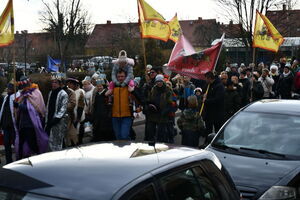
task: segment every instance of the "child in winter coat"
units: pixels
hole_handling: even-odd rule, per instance
[[[180,117],[177,122],[177,124],[181,131],[182,137],[182,145],[184,145],[194,147],[198,147],[199,145],[199,138],[201,134],[205,132],[205,124],[200,114],[199,114],[197,97],[193,95],[188,97],[188,108],[183,111],[181,116]]]
[[[114,65],[112,70],[112,74],[111,76],[112,80],[109,85],[108,90],[106,93],[107,96],[112,94],[114,87],[123,87],[128,86],[128,89],[131,93],[134,89],[134,80],[133,82],[134,77],[133,72],[134,60],[129,58],[127,58],[127,54],[125,50],[121,50],[119,53],[119,55],[118,59],[114,62],[113,63]],[[126,78],[124,82],[123,83],[119,83],[116,76],[119,69],[123,69],[126,73]]]

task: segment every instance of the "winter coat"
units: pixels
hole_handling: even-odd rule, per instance
[[[266,98],[270,98],[272,91],[272,87],[274,83],[274,79],[273,81],[272,77],[270,77],[266,76],[268,77],[263,78],[265,77],[261,77],[258,79],[261,83],[263,87],[264,91],[264,93],[263,97]]]
[[[284,99],[290,99],[291,97],[292,85],[293,87],[294,79],[292,73],[288,73],[290,74],[286,76],[283,75],[285,74],[281,74],[279,79],[278,86],[277,90],[279,95],[281,95],[281,98]]]
[[[2,104],[0,104],[1,105],[0,116],[0,124],[2,119],[4,106],[6,101],[9,101],[9,105],[11,113],[11,117],[13,122],[13,126],[16,132],[16,121],[14,113],[14,108],[13,104],[14,100],[20,96],[20,94],[18,91],[15,96],[15,94],[11,94],[10,96],[6,95],[3,100]],[[9,96],[9,100],[8,98]]]
[[[241,98],[237,91],[238,90],[232,90],[226,89],[225,94],[224,100],[225,112],[224,118],[225,120],[229,119],[232,115],[240,109],[241,105]]]
[[[85,93],[84,90],[79,88],[74,91],[76,95],[76,105],[74,109],[75,115],[75,120],[79,120],[81,123],[85,118],[85,113],[83,112],[85,107],[84,98]]]
[[[211,84],[207,95],[204,107],[205,111],[205,120],[216,121],[223,121],[224,111],[224,99],[225,91],[224,86],[218,77],[216,77],[215,81]]]
[[[164,84],[161,88],[155,85],[151,91],[148,102],[146,106],[146,108],[148,115],[148,120],[152,122],[159,123],[167,123],[169,120],[169,114],[172,110],[172,99],[173,95],[172,94],[172,90]]]
[[[128,89],[127,85],[126,87],[115,87],[113,91],[113,102],[112,113],[112,117],[131,117],[132,115],[132,109],[130,105],[130,94],[128,90]]]
[[[56,99],[55,110],[54,114],[53,119],[55,118],[60,119],[58,123],[57,123],[51,127],[49,139],[49,148],[51,151],[55,151],[62,150],[64,137],[67,130],[67,112],[68,98],[68,94],[62,89],[61,89],[58,94]],[[49,113],[49,103],[52,91],[50,91],[47,104],[47,110]],[[48,114],[46,114],[46,123],[48,123]]]
[[[250,101],[250,97],[251,89],[250,91],[251,84],[248,78],[243,78],[245,79],[239,79],[239,82],[243,85],[242,90],[241,102],[241,106],[243,106],[247,105]]]
[[[264,94],[264,90],[262,85],[260,81],[255,81],[257,82],[253,82],[252,93],[252,102],[262,99]]]
[[[187,109],[187,98],[195,93],[194,92],[195,87],[191,82],[189,83],[188,84],[178,88],[179,104],[179,109],[184,110],[186,107]]]
[[[177,124],[181,131],[190,131],[199,132],[205,129],[205,124],[201,116],[198,111],[194,109],[188,108],[183,111],[181,115],[177,121]]]

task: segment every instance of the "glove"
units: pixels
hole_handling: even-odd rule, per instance
[[[153,112],[157,112],[157,107],[153,104],[149,104],[148,107],[149,111]]]

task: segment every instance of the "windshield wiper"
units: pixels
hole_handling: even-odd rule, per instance
[[[240,147],[240,149],[245,150],[257,152],[263,154],[268,154],[273,155],[284,158],[286,157],[286,155],[278,153],[272,152],[265,150],[259,149],[255,149],[243,147]]]
[[[227,150],[228,149],[232,150],[239,151],[239,149],[225,145],[226,144],[215,143],[211,145],[214,147],[216,147],[220,149]]]

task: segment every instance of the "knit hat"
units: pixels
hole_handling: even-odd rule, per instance
[[[135,77],[134,79],[134,83],[137,85],[139,85],[141,80],[141,77]]]
[[[278,67],[274,64],[272,64],[270,68],[270,70],[274,70],[273,69],[277,71],[278,69]]]
[[[20,89],[22,89],[31,85],[31,81],[27,76],[23,76],[19,79],[21,80],[17,82],[17,86],[18,85]]]
[[[287,62],[284,67],[285,68],[291,69],[289,68],[291,68],[291,64],[288,62]]]
[[[194,89],[194,94],[198,91],[200,91],[202,94],[202,88],[199,87]]]
[[[119,53],[119,57],[118,58],[119,62],[127,62],[127,52],[125,50],[121,50]]]
[[[99,79],[96,79],[96,85],[102,85],[106,86],[106,80],[101,78],[97,78]]]
[[[13,79],[7,84],[7,88],[13,90],[14,90],[14,79]]]
[[[73,78],[69,78],[67,79],[67,83],[70,82],[75,83],[73,84],[78,84],[79,86],[80,83],[77,79]]]
[[[146,67],[147,70],[151,70],[152,69],[152,65],[148,64]]]
[[[164,76],[160,74],[158,74],[155,78],[155,82],[159,82],[159,81],[163,82],[164,80]]]

